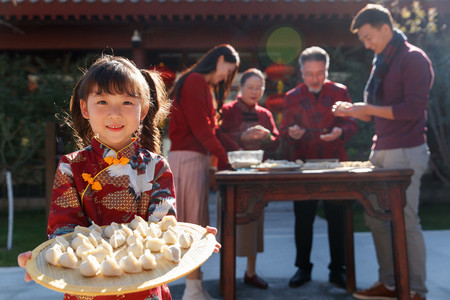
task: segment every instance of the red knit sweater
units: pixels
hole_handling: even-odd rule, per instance
[[[175,97],[171,110],[169,121],[169,137],[171,141],[171,147],[170,151],[184,150],[185,151],[193,151],[216,156],[219,160],[219,168],[228,165],[228,158],[225,150],[215,135],[216,123],[216,111],[213,104],[213,100],[210,87],[204,76],[198,73],[191,73],[186,77],[180,92],[179,97]]]

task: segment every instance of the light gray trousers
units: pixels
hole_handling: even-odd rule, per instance
[[[406,168],[413,169],[414,173],[411,178],[411,183],[406,191],[406,205],[404,209],[404,214],[406,233],[410,286],[410,289],[422,296],[426,296],[427,290],[425,283],[426,279],[426,249],[419,217],[418,214],[419,205],[420,183],[421,178],[428,166],[429,152],[427,143],[416,147],[385,150],[374,150],[370,155],[370,160],[376,167],[391,168]],[[367,225],[371,230],[375,246],[379,268],[379,281],[385,285],[394,286],[395,282],[392,247],[391,230],[390,222],[374,218],[365,214],[365,221]]]

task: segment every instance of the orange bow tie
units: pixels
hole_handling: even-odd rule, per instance
[[[121,163],[119,164],[125,165],[129,163],[129,159],[125,157],[121,157],[120,159],[114,158],[111,156],[107,156],[109,157],[105,157],[104,160],[108,165],[117,164]]]
[[[90,174],[86,173],[82,173],[82,177],[84,181],[88,182],[88,184],[92,185],[92,189],[97,191],[102,190],[102,186],[101,185],[98,181],[94,181],[94,180]]]

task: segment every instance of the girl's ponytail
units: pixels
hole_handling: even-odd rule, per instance
[[[151,71],[142,69],[141,72],[149,86],[150,92],[149,107],[148,112],[142,123],[142,128],[140,132],[140,142],[142,147],[147,149],[152,152],[159,154],[161,153],[161,134],[158,127],[165,119],[168,116],[171,104],[166,91],[164,83],[159,74],[155,71]]]

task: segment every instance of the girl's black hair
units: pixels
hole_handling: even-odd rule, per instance
[[[88,120],[84,118],[81,112],[80,101],[86,101],[90,93],[127,94],[131,96],[139,98],[143,109],[148,109],[148,113],[142,122],[142,129],[135,134],[140,138],[140,142],[141,146],[155,153],[160,153],[161,148],[160,133],[157,127],[168,114],[170,103],[167,97],[164,84],[162,80],[156,71],[140,70],[136,67],[134,63],[126,58],[108,55],[101,55],[81,77],[75,87],[70,102],[70,109],[71,115],[65,118],[65,122],[73,131],[76,144],[80,149],[89,145],[94,134]]]

